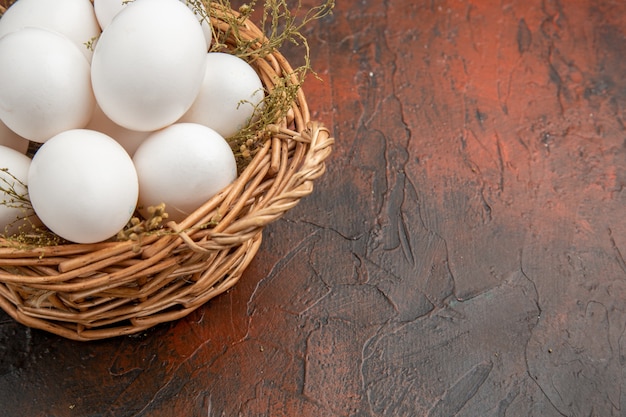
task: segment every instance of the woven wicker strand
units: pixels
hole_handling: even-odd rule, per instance
[[[44,330],[73,340],[88,341],[138,333],[158,324],[179,319],[235,285],[261,246],[263,228],[279,218],[313,190],[313,182],[322,175],[334,141],[329,132],[322,124],[310,120],[309,110],[303,93],[300,89],[287,116],[268,128],[271,136],[258,150],[253,159],[235,181],[178,224],[170,221],[161,232],[141,236],[139,241],[104,242],[95,244],[68,244],[31,248],[17,248],[10,242],[0,239],[0,307],[18,322],[30,327]],[[287,61],[280,53],[276,52],[253,62],[266,88],[271,91],[277,78],[294,72]],[[261,31],[247,20],[239,34],[252,40],[261,37]],[[216,16],[211,22],[219,29],[225,30],[227,23]]]

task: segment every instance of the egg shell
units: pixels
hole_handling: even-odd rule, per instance
[[[94,0],[94,7],[96,16],[101,29],[105,29],[119,12],[129,3],[125,0]],[[179,0],[185,4],[193,11],[201,25],[205,37],[207,50],[209,49],[212,41],[212,31],[211,26],[208,20],[203,17],[206,16],[206,10],[204,5],[200,4],[202,11],[197,10],[196,5],[197,2],[193,2],[186,0]]]
[[[55,32],[37,28],[25,28],[9,33],[0,39],[0,66],[2,73],[0,80],[0,118],[12,131],[29,140],[42,143],[52,136],[66,130],[84,127],[91,117],[95,104],[95,100],[91,86],[89,63],[74,44],[66,37]]]
[[[238,176],[235,158],[226,140],[215,131],[205,126],[191,123],[181,123],[172,125],[151,135],[139,146],[133,157],[139,181],[139,209],[145,217],[147,207],[165,203],[165,209],[170,219],[179,222],[185,218],[213,196],[233,181]]]
[[[178,0],[135,0],[120,11],[103,32],[96,45],[91,67],[92,84],[97,101],[103,112],[115,123],[128,129],[138,131],[154,131],[174,123],[189,109],[199,91],[204,73],[206,44],[202,30],[192,11]]]
[[[264,97],[263,85],[256,71],[244,60],[231,54],[218,52],[209,52],[206,57],[206,64],[205,73],[200,91],[189,110],[185,113],[179,121],[197,123],[202,124],[215,130],[225,137],[231,137],[248,124],[253,116],[256,108],[262,101]]]
[[[8,192],[10,191],[27,198],[28,194],[27,186],[28,182],[28,173],[31,162],[30,158],[14,149],[4,146],[0,146],[0,234],[7,236],[17,233],[21,229],[37,223],[33,219],[34,213],[30,207],[24,206],[24,203],[16,200],[15,196]]]
[[[204,4],[198,2],[194,2],[187,0],[179,0],[188,6],[192,11],[196,17],[200,24],[205,38],[206,44],[206,50],[208,51],[211,45],[212,41],[212,28],[209,22],[209,18]],[[202,7],[198,10],[198,6]]]
[[[132,156],[137,148],[145,138],[149,136],[151,132],[141,132],[130,130],[116,124],[107,117],[97,105],[96,106],[91,119],[85,128],[103,133],[111,137],[121,144],[130,156]]]
[[[85,44],[100,34],[100,30],[92,4],[89,0],[20,0],[9,7],[0,20],[0,37],[25,27],[37,27],[54,31],[63,34],[75,43],[84,56],[91,60],[93,51]]]
[[[129,3],[124,0],[94,0],[93,5],[96,17],[101,29],[104,30],[110,23],[117,14]]]
[[[29,193],[32,205],[39,218],[49,229],[66,240],[78,243],[93,243],[106,240],[115,235],[125,226],[133,214],[137,203],[138,189],[137,175],[132,160],[120,144],[105,134],[87,129],[78,129],[59,133],[41,146],[33,158],[28,174]]]

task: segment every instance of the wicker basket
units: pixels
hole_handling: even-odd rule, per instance
[[[316,122],[312,122],[304,95],[300,89],[287,117],[272,126],[272,137],[265,142],[237,180],[180,223],[168,222],[165,233],[144,235],[139,241],[107,242],[95,244],[66,244],[29,249],[15,249],[0,240],[0,306],[17,321],[29,327],[41,329],[70,339],[87,341],[137,333],[158,324],[179,319],[230,288],[236,283],[259,249],[263,227],[277,219],[312,191],[314,180],[324,173],[324,162],[330,153],[333,142],[328,130]],[[291,66],[279,52],[253,63],[266,87],[271,90],[277,76],[293,73]],[[250,40],[263,36],[258,27],[248,21],[239,33]],[[211,20],[218,29],[227,23],[218,15]]]

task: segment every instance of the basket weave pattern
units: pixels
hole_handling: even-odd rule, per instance
[[[235,181],[180,223],[168,222],[164,232],[143,235],[139,241],[104,242],[95,244],[67,244],[26,249],[11,247],[11,243],[0,241],[0,307],[20,323],[76,340],[94,340],[136,333],[158,324],[181,318],[235,285],[261,245],[263,227],[277,219],[313,191],[313,181],[325,172],[324,162],[330,153],[334,142],[327,129],[317,122],[312,122],[303,92],[299,91],[287,116],[270,127],[272,134],[259,149],[252,160]],[[266,88],[271,91],[276,78],[294,72],[287,61],[278,51],[253,62]],[[239,33],[248,39],[262,38],[262,32],[252,23],[247,21]],[[225,29],[226,20],[212,16],[212,24],[218,29]]]

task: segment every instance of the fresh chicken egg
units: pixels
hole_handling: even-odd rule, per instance
[[[103,31],[96,45],[91,66],[92,84],[96,99],[103,112],[115,123],[128,129],[138,131],[153,131],[167,126],[175,122],[189,109],[198,93],[204,74],[206,47],[204,35],[196,17],[190,9],[178,0],[136,0],[124,7]]]
[[[104,30],[110,23],[113,19],[129,2],[122,0],[94,0],[93,5],[96,17],[101,29]]]
[[[100,26],[104,30],[118,13],[129,3],[127,0],[94,0],[94,7],[96,16]],[[201,25],[207,45],[207,52],[210,47],[212,39],[212,31],[210,23],[204,16],[207,16],[205,6],[198,1],[179,0],[185,4],[193,11]],[[196,9],[201,6],[201,10]]]
[[[95,104],[95,100],[91,86],[89,64],[76,45],[63,35],[45,29],[29,27],[12,32],[0,38],[0,66],[2,73],[0,80],[0,118],[12,131],[29,140],[41,143],[62,131],[84,127],[91,117]]]
[[[92,3],[88,0],[19,0],[8,8],[0,20],[0,37],[25,27],[37,27],[57,32],[63,34],[76,44],[79,50],[90,60],[93,52],[87,45],[100,34],[100,28],[97,21]]]
[[[194,14],[200,23],[205,39],[208,52],[212,42],[212,30],[211,25],[208,19],[207,11],[203,3],[199,2],[201,1],[179,0],[186,4]]]
[[[29,196],[34,210],[43,224],[60,237],[76,243],[93,243],[103,241],[116,235],[129,221],[135,210],[138,193],[138,185],[137,174],[131,158],[119,143],[103,133],[85,129],[76,129],[63,132],[46,141],[38,150],[33,158],[28,173]]]
[[[97,131],[105,134],[111,137],[121,144],[130,156],[132,156],[137,148],[141,143],[151,132],[142,132],[130,130],[116,124],[107,117],[97,105],[91,119],[85,128]]]
[[[162,130],[153,133],[143,142],[136,151],[133,158],[139,181],[139,210],[146,217],[148,207],[164,203],[170,220],[181,221],[235,179],[237,175],[236,161],[229,145],[223,137],[213,130],[205,126],[192,123],[181,123],[172,125]]]
[[[204,79],[199,93],[191,107],[179,121],[184,122],[189,122],[202,124],[215,130],[224,137],[230,137],[248,124],[264,97],[263,85],[256,71],[244,60],[231,54],[218,52],[209,52],[206,57],[206,63]]]

